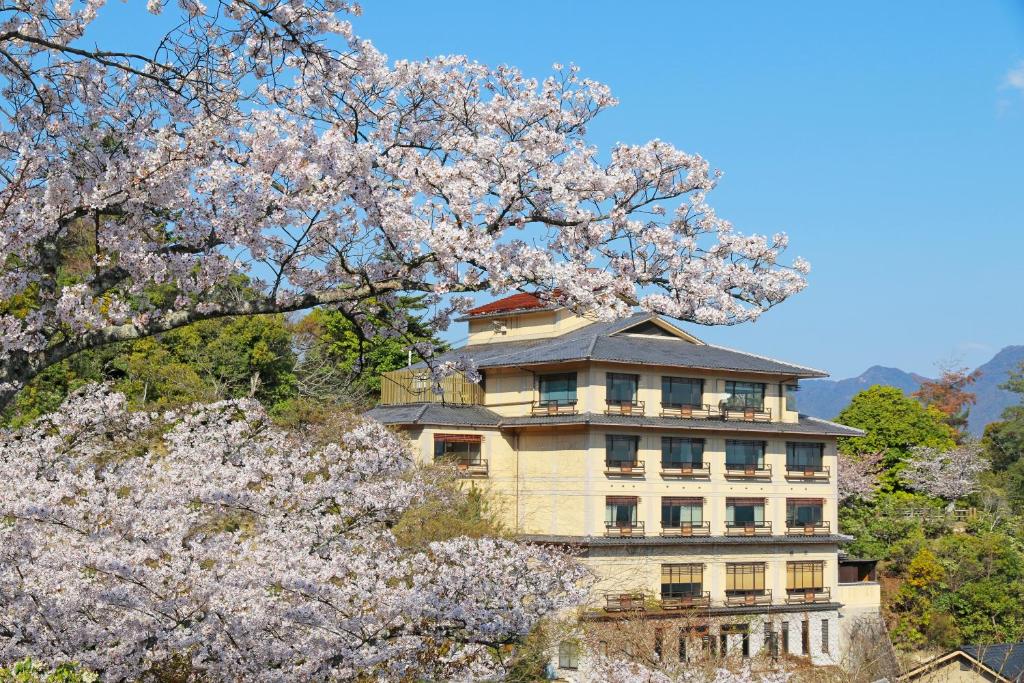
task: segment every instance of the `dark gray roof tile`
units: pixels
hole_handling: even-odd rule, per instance
[[[366,416],[385,424],[465,426],[470,427],[498,427],[501,417],[483,406],[456,406],[426,403],[420,404],[390,405],[380,405],[367,412]]]

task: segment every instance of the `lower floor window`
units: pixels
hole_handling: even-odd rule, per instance
[[[579,648],[577,643],[567,641],[563,641],[559,646],[559,668],[566,669],[578,670],[579,662]]]

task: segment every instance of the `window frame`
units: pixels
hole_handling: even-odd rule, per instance
[[[638,517],[639,497],[635,496],[605,496],[605,523],[606,527],[627,528],[625,527],[633,528],[637,526],[638,522]],[[631,518],[628,523],[618,519],[619,515],[618,512],[621,507],[632,508]],[[614,514],[610,514],[614,508]]]
[[[618,434],[606,434],[605,463],[607,467],[620,467],[624,465],[636,465],[639,461],[640,439],[640,435]],[[632,459],[626,460],[612,457],[614,443],[627,441],[626,440],[632,441]]]
[[[725,404],[728,409],[747,409],[751,408],[763,412],[767,389],[767,383],[746,381],[726,380],[725,385]],[[752,390],[748,393],[737,393],[737,386],[748,387]]]
[[[684,523],[688,523],[695,527],[703,524],[704,520],[703,516],[704,498],[700,497],[668,496],[662,496],[660,501],[661,507],[661,523],[663,528],[679,528]],[[666,512],[671,510],[678,507],[678,513],[674,516],[670,511],[666,519]],[[684,519],[684,509],[689,511],[688,519]],[[672,516],[679,517],[673,524]],[[694,510],[698,511],[696,516]]]
[[[608,372],[606,375],[606,403],[610,405],[638,405],[638,396],[640,380],[640,375],[631,373],[622,373]],[[618,381],[628,381],[632,381],[632,395],[630,399],[612,398],[613,388]]]
[[[730,563],[726,562],[726,586],[725,591],[726,595],[753,595],[764,594],[765,590],[766,562],[742,562]],[[750,581],[752,587],[737,588],[737,576],[748,576],[752,577]]]
[[[564,373],[551,373],[538,376],[538,405],[543,406],[553,405],[560,406],[571,406],[576,405],[578,398],[578,372],[566,372]],[[567,398],[545,398],[544,394],[545,390],[545,383],[563,380],[569,380],[571,377],[571,382],[567,382],[565,391]]]
[[[808,442],[796,441],[794,442],[786,442],[786,469],[793,470],[822,472],[824,467],[824,458],[825,442]],[[809,458],[805,455],[798,457],[798,449],[802,450],[807,448],[815,448],[817,452]]]
[[[661,436],[661,467],[667,468],[691,467],[695,469],[703,467],[704,461],[703,456],[706,443],[704,438]],[[689,460],[681,459],[676,462],[671,459],[672,447],[674,443],[689,445],[688,452]],[[694,460],[694,450],[699,450],[698,459]]]
[[[765,462],[767,446],[767,441],[761,440],[727,439],[725,449],[725,466],[726,470],[739,470],[746,469],[752,466],[758,470],[763,470],[765,466]],[[744,458],[742,462],[732,462],[734,454],[729,447],[733,446],[744,445],[751,445],[756,444],[760,446],[759,451],[754,459],[753,463],[749,462],[749,458]]]
[[[441,433],[435,433],[433,437],[434,449],[434,462],[446,462],[463,463],[473,465],[478,465],[482,464],[483,444],[483,435]],[[466,444],[465,455],[461,455],[462,448],[449,451],[448,444]],[[476,448],[475,457],[473,451],[474,444]],[[439,452],[439,445],[442,450]]]
[[[786,562],[786,593],[821,592],[825,587],[825,560],[799,560]]]
[[[559,668],[567,670],[579,670],[580,649],[578,643],[570,641],[561,641],[559,644]]]
[[[824,522],[824,499],[818,498],[786,498],[786,526],[792,528],[803,527],[808,525],[819,526]],[[812,509],[816,509],[817,513],[816,518],[810,521],[800,521],[798,512],[801,508]]]
[[[665,599],[695,597],[701,597],[704,591],[704,573],[705,565],[701,563],[662,563],[661,567],[660,580],[660,598]],[[689,589],[675,588],[677,586],[689,586]]]
[[[669,376],[663,375],[661,378],[661,405],[664,407],[670,407],[674,408],[683,407],[688,407],[699,408],[703,407],[704,385],[704,379],[678,376]],[[691,402],[679,402],[667,400],[673,393],[673,385],[678,383],[685,383],[690,384]],[[693,383],[696,383],[696,402],[692,402],[693,396]]]
[[[731,528],[753,525],[754,527],[763,526],[766,521],[766,499],[762,497],[726,497],[726,527]],[[738,506],[743,508],[751,507],[754,519],[750,520],[745,519],[739,520],[736,519],[736,510]],[[760,515],[758,515],[758,508],[760,508]]]

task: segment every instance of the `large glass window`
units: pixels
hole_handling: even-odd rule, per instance
[[[787,563],[787,591],[821,591],[824,587],[824,561],[792,561]]]
[[[726,457],[725,461],[726,469],[764,469],[765,441],[726,440]]]
[[[684,523],[699,526],[703,521],[703,498],[662,497],[661,502],[662,527],[675,528],[681,527]]]
[[[625,465],[635,464],[637,460],[639,440],[639,436],[625,435],[606,435],[606,465],[614,467]]]
[[[687,467],[700,468],[703,462],[704,439],[699,439],[668,437],[662,437],[662,466],[670,468]]]
[[[481,460],[482,437],[478,435],[446,434],[436,434],[434,438],[434,455],[435,461],[443,461],[473,464],[479,464]]]
[[[765,587],[765,563],[726,563],[726,593],[746,593],[764,591]]]
[[[668,407],[679,407],[683,406],[700,407],[703,402],[703,380],[678,377],[662,376],[662,405]]]
[[[575,404],[577,400],[577,373],[561,373],[560,374],[540,375],[539,382],[540,405],[559,405],[566,406]]]
[[[726,381],[726,392],[727,396],[726,403],[727,407],[733,409],[752,408],[758,410],[763,410],[766,384],[762,383]]]
[[[606,399],[608,404],[636,404],[639,379],[639,375],[632,374],[612,373],[608,373],[606,380]]]
[[[670,598],[695,597],[702,595],[703,587],[703,564],[662,564],[661,569],[661,598]]]
[[[765,521],[765,500],[761,498],[726,498],[726,523],[730,526],[758,525]]]
[[[797,384],[789,384],[784,387],[785,407],[786,411],[798,412],[798,398],[797,398],[799,387]]]
[[[607,526],[628,527],[636,526],[637,522],[637,506],[638,501],[636,497],[606,497],[606,509],[605,522]]]
[[[823,520],[823,499],[787,499],[787,525],[792,527],[812,525],[820,525]]]
[[[824,443],[817,443],[790,442],[786,444],[787,452],[787,469],[796,470],[808,470],[820,472],[822,468],[822,463]]]

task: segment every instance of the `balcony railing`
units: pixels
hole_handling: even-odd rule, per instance
[[[763,536],[772,534],[772,521],[762,521],[760,522],[726,522],[725,532],[727,536]]]
[[[666,525],[663,521],[662,526],[661,536],[679,536],[683,537],[696,536],[710,536],[710,522],[705,521],[703,522],[685,522],[678,525]]]
[[[661,462],[661,475],[665,477],[710,477],[710,463],[691,464],[681,463],[669,463]]]
[[[683,609],[697,607],[706,607],[710,606],[710,591],[697,591],[689,594],[672,596],[662,595],[660,601],[661,609],[668,610]]]
[[[787,521],[787,535],[811,536],[818,535],[826,535],[830,534],[830,521],[822,521],[807,523],[798,523],[794,521]]]
[[[672,417],[686,419],[704,419],[721,418],[721,413],[720,409],[707,404],[699,405],[675,405],[662,403],[660,417]]]
[[[605,524],[605,537],[641,537],[645,536],[645,529],[643,520],[637,522],[627,523],[609,522]]]
[[[787,590],[786,603],[793,604],[826,603],[831,601],[830,588],[826,587],[813,588],[793,590]]]
[[[605,473],[612,475],[635,476],[643,476],[645,473],[645,465],[644,461],[635,460],[629,461],[613,460],[611,461],[606,461]]]
[[[725,602],[725,606],[739,606],[770,605],[772,602],[772,592],[769,588],[768,590],[752,591],[735,591],[726,593]]]
[[[634,401],[630,402],[626,401],[608,401],[605,413],[608,415],[644,415],[645,411],[645,403],[642,401]]]
[[[723,419],[730,420],[756,422],[771,422],[771,410],[767,408],[763,408],[740,406],[731,406],[727,404],[722,404],[721,409],[721,415]]]
[[[531,416],[564,415],[573,415],[577,413],[577,402],[574,400],[570,401],[564,400],[542,400],[532,403]]]
[[[488,477],[488,461],[482,458],[472,459],[461,459],[445,458],[441,461],[456,468],[458,476],[463,477]]]
[[[641,611],[645,609],[645,596],[643,592],[635,591],[629,592],[610,592],[605,594],[605,610],[610,612],[633,611]]]
[[[725,463],[725,476],[728,478],[771,478],[772,474],[772,466],[767,464],[745,463]]]
[[[830,470],[828,466],[808,467],[802,467],[786,465],[786,477],[791,479],[814,480],[830,480]]]

